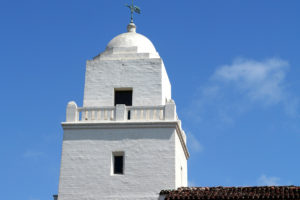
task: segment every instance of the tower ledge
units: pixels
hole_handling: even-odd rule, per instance
[[[151,128],[155,127],[158,128],[162,128],[175,127],[178,136],[187,160],[189,157],[189,153],[186,144],[186,135],[181,126],[181,122],[178,118],[176,111],[176,107],[175,102],[172,100],[163,105],[157,106],[126,106],[122,104],[119,104],[115,106],[103,107],[77,107],[77,104],[73,101],[69,102],[67,107],[66,114],[66,122],[63,122],[62,125],[63,129],[86,129],[105,128],[103,129],[112,128]]]

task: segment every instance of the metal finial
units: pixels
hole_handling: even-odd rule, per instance
[[[134,5],[134,0],[132,0],[132,4],[130,5],[126,4],[126,8],[127,6],[130,10],[131,14],[131,22],[129,23],[133,23],[133,16],[134,12],[140,14],[141,14],[141,10],[138,6]]]

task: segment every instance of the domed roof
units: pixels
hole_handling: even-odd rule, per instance
[[[120,48],[137,47],[137,53],[157,53],[157,52],[154,46],[150,40],[146,37],[138,33],[136,33],[136,28],[135,24],[131,23],[127,26],[128,32],[126,33],[121,34],[112,39],[108,44],[106,48],[107,49]]]

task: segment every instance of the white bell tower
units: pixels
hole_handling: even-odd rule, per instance
[[[58,200],[151,200],[159,200],[159,192],[164,189],[174,189],[187,185],[187,161],[189,154],[186,145],[186,136],[181,127],[181,123],[177,116],[175,103],[171,98],[171,86],[163,62],[151,41],[143,35],[136,33],[136,24],[130,23],[127,28],[128,32],[119,35],[110,41],[105,51],[92,60],[87,61],[85,80],[83,107],[77,107],[76,102],[70,102],[67,107],[66,120],[62,125],[64,131],[59,186]]]

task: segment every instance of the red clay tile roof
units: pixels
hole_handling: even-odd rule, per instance
[[[166,195],[165,200],[185,200],[189,199],[208,200],[242,200],[240,199],[247,200],[300,200],[300,186],[265,186],[263,187],[188,187],[180,188],[177,190],[163,190],[159,193],[162,195]]]

